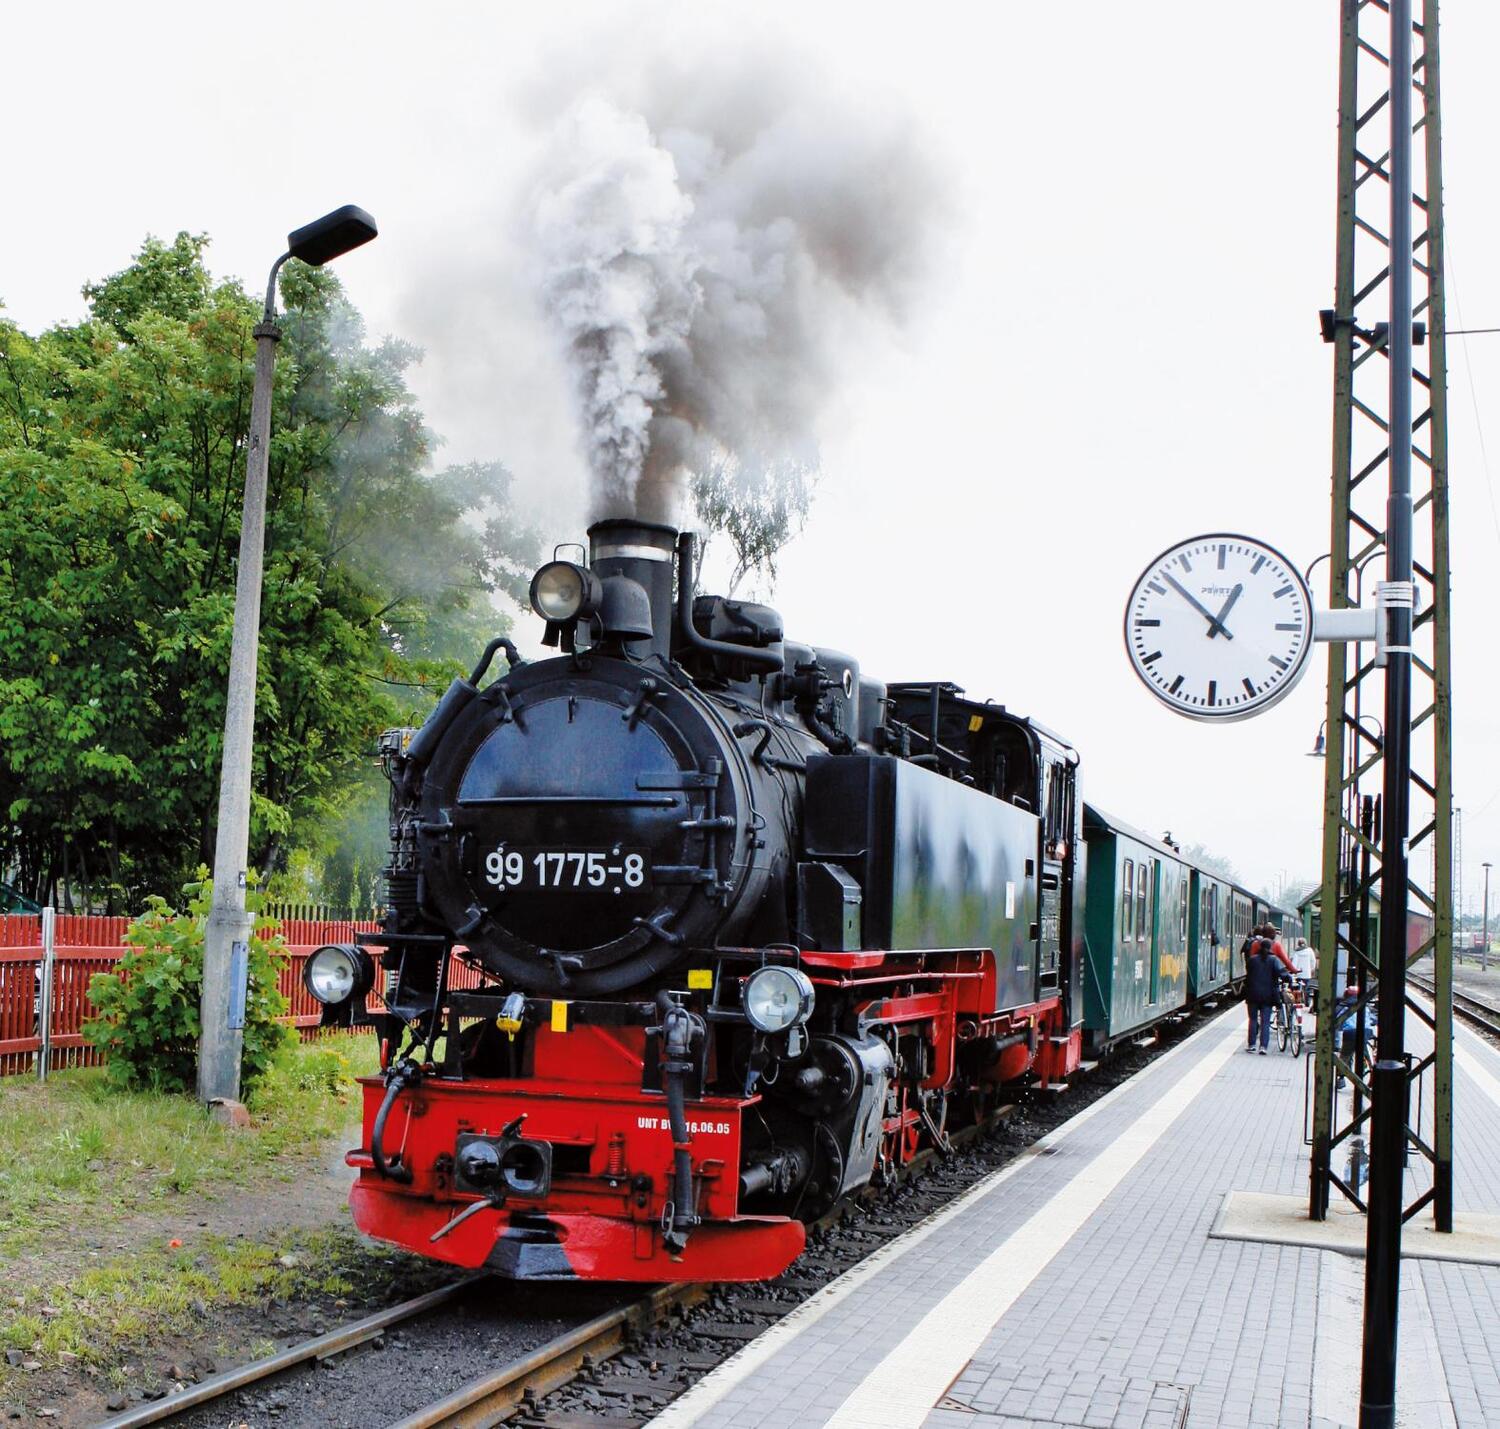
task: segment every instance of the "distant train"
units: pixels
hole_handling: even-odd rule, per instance
[[[873,1179],[885,1177],[1018,1084],[1057,1085],[1106,1048],[1235,985],[1237,948],[1252,923],[1284,915],[1081,801],[1076,749],[1045,727],[941,682],[878,683],[848,655],[791,641],[769,607],[696,593],[693,537],[653,524],[607,520],[592,527],[588,562],[550,561],[535,574],[530,597],[556,657],[526,663],[505,640],[493,641],[470,678],[455,680],[423,727],[386,736],[392,840],[384,931],[310,958],[306,981],[334,1021],[360,1016],[376,975],[384,975],[383,1076],[370,1079],[351,1208],[363,1232],[429,1256],[524,1278],[750,1280],[778,1275],[803,1248],[806,1224]],[[450,986],[455,959],[480,986]],[[480,688],[500,649],[510,669]]]

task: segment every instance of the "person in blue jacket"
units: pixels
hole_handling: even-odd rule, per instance
[[[1249,1019],[1247,1052],[1268,1053],[1274,1005],[1281,1000],[1281,983],[1290,979],[1284,959],[1276,955],[1271,939],[1256,937],[1249,948],[1246,963],[1245,995]]]

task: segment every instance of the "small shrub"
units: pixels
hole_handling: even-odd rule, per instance
[[[178,913],[161,897],[153,896],[146,911],[133,921],[124,938],[128,949],[111,972],[94,975],[87,992],[99,1015],[85,1023],[83,1030],[88,1040],[108,1054],[107,1077],[116,1089],[150,1088],[170,1092],[187,1092],[196,1084],[205,927],[212,897],[206,869],[199,870],[199,881],[186,885],[187,912]],[[249,950],[249,980],[241,1077],[247,1088],[268,1071],[279,1050],[294,1037],[291,1029],[277,1021],[288,1009],[278,987],[278,974],[286,958],[277,920],[257,916]],[[258,915],[265,899],[252,888],[246,895],[247,907]]]
[[[355,1074],[350,1058],[337,1046],[305,1048],[297,1057],[288,1059],[287,1072],[292,1083],[299,1091],[324,1093],[339,1097],[346,1094],[353,1088]]]

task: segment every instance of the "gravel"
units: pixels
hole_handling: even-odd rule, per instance
[[[577,1284],[521,1283],[492,1280],[477,1286],[460,1302],[447,1305],[425,1317],[392,1327],[384,1336],[318,1365],[304,1365],[173,1418],[169,1423],[194,1429],[222,1429],[243,1425],[250,1429],[338,1429],[386,1425],[431,1403],[485,1373],[512,1361],[570,1328],[640,1295],[640,1288]]]

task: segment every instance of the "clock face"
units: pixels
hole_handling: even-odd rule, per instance
[[[1132,667],[1155,696],[1177,713],[1201,720],[1236,720],[1259,713],[1285,696],[1303,674],[1313,642],[1311,597],[1305,582],[1292,563],[1267,544],[1239,534],[1207,534],[1176,544],[1156,558],[1139,577],[1126,606],[1124,635]]]

